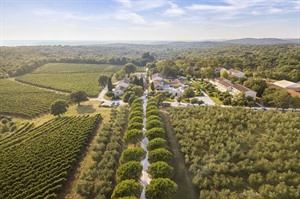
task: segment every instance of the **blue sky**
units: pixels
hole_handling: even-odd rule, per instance
[[[227,39],[251,37],[258,38],[274,37],[283,38],[299,38],[300,0],[109,0],[35,0],[1,0],[1,40],[196,40]]]

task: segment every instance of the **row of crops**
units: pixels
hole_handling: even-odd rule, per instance
[[[79,185],[78,183],[77,187],[77,193],[84,198],[94,198],[101,199],[110,198],[115,184],[115,180],[116,170],[118,163],[119,158],[122,151],[122,140],[123,134],[127,124],[128,108],[122,106],[118,112],[115,108],[111,110],[111,116],[109,121],[105,123],[100,132],[96,138],[96,144],[92,147],[93,153],[92,158],[93,162],[91,166],[86,170],[81,173]]]
[[[95,97],[98,95],[100,90],[103,89],[99,85],[98,80],[100,75],[104,75],[111,76],[115,72],[120,69],[119,65],[93,64],[79,64],[54,63],[50,64],[47,64],[39,68],[35,71],[29,74],[24,75],[15,79],[18,81],[46,88],[67,92],[73,92],[81,90],[87,92],[88,96]]]
[[[120,158],[119,162],[120,164],[117,170],[116,174],[117,184],[112,194],[111,198],[114,199],[125,197],[137,198],[141,195],[142,187],[138,181],[142,173],[142,169],[143,167],[140,161],[145,158],[146,152],[144,149],[137,145],[143,136],[142,127],[143,129],[143,114],[142,99],[135,99],[131,105],[131,112],[130,112],[128,125],[124,136],[124,140],[127,144],[126,148],[123,152]]]
[[[157,105],[157,100],[153,98],[149,100],[146,111],[147,123],[146,125],[147,131],[146,135],[150,142],[148,143],[147,148],[149,152],[148,160],[151,163],[147,171],[152,179],[146,188],[145,195],[147,199],[158,199],[162,198],[169,199],[176,193],[177,187],[176,183],[171,180],[173,176],[174,170],[171,164],[173,154],[168,149],[168,145],[166,139],[166,134],[163,128]],[[142,172],[143,166],[140,161],[146,158],[146,152],[139,144],[139,143],[143,137],[142,127],[143,128],[143,115],[142,99],[136,99],[131,106],[131,112],[129,116],[129,121],[127,130],[124,136],[124,140],[127,144],[127,149],[124,150],[119,161],[120,165],[117,171],[116,179],[118,183],[112,195],[112,198],[130,197],[131,198],[140,198],[142,190],[142,186],[139,182]]]
[[[0,188],[1,186],[0,198],[7,199],[52,198],[56,198],[64,183],[67,179],[68,174],[72,169],[82,154],[84,148],[87,144],[91,134],[97,127],[101,119],[100,115],[90,116],[64,117],[51,120],[38,127],[34,127],[30,124],[25,125],[14,135],[2,140],[0,146]]]
[[[284,198],[295,199],[300,197],[300,114],[296,112],[291,112],[283,113],[276,111],[256,111],[238,108],[232,108],[203,107],[199,108],[174,108],[170,110],[170,117],[172,126],[179,143],[187,165],[193,178],[193,182],[200,194],[200,198]]]
[[[148,100],[146,112],[147,121],[146,126],[147,131],[146,136],[149,140],[147,147],[149,154],[149,159],[150,165],[147,171],[150,175],[152,179],[150,183],[146,188],[146,199],[157,199],[162,198],[167,199],[171,199],[177,190],[177,185],[172,179],[174,173],[174,169],[171,165],[173,155],[168,149],[169,147],[166,138],[166,133],[163,127],[160,116],[158,106],[158,102],[156,98],[152,98]]]
[[[0,114],[8,114],[20,116],[29,118],[37,116],[41,114],[49,112],[50,104],[59,99],[67,100],[69,98],[65,95],[52,92],[24,85],[5,79],[0,79]]]

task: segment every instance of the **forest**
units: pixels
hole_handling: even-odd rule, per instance
[[[204,107],[200,108],[174,108],[170,110],[169,114],[174,133],[177,138],[186,163],[193,178],[193,182],[200,194],[200,198],[284,198],[295,199],[300,197],[300,157],[298,151],[300,147],[300,115],[296,112],[288,112],[284,113],[276,111],[256,111],[239,108],[231,108]]]
[[[300,81],[300,64],[299,45],[295,44],[254,45],[218,44],[213,44],[201,43],[197,45],[193,43],[186,43],[183,45],[138,45],[126,44],[83,46],[32,46],[10,47],[0,47],[1,52],[0,77],[16,76],[30,72],[39,67],[47,63],[75,63],[123,65],[127,63],[132,63],[138,66],[144,66],[148,63],[149,68],[152,68],[151,72],[159,71],[168,77],[180,74],[188,75],[199,77],[209,77],[213,75],[216,67],[232,68],[239,69],[245,72],[247,77],[260,77],[274,79],[285,79],[293,81]],[[155,62],[163,60],[166,62]]]
[[[215,69],[218,67],[223,67],[227,69],[238,69],[244,72],[247,77],[257,77],[281,80],[284,79],[296,82],[300,81],[300,64],[299,45],[291,45],[283,44],[281,45],[236,45],[219,48],[206,49],[202,50],[183,50],[175,53],[173,59],[161,61],[148,65],[151,73],[159,72],[168,77],[173,77],[177,75],[186,75],[195,76],[199,78],[212,78],[215,74]]]

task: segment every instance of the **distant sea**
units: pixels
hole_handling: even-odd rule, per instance
[[[0,46],[32,46],[49,45],[53,46],[54,45],[67,45],[72,46],[91,45],[111,44],[116,43],[122,43],[141,44],[149,44],[155,41],[123,41],[125,40],[119,41],[110,41],[90,40],[1,40],[0,42]]]

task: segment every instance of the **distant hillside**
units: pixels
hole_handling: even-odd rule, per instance
[[[232,45],[233,44],[211,41],[197,41],[193,42],[187,41],[169,41],[171,42],[166,41],[162,41],[160,42],[154,42],[150,44],[138,44],[122,43],[118,43],[99,45],[101,46],[105,46],[123,48],[135,48],[147,50],[154,50],[173,49],[203,49],[221,47]]]
[[[287,39],[285,40],[289,41],[293,43],[300,44],[300,38],[296,38],[298,39]]]
[[[295,41],[291,40],[287,40],[275,38],[258,38],[260,39],[252,38],[242,38],[244,39],[239,39],[223,41],[223,43],[232,44],[250,45],[266,45],[281,44],[296,43]]]

